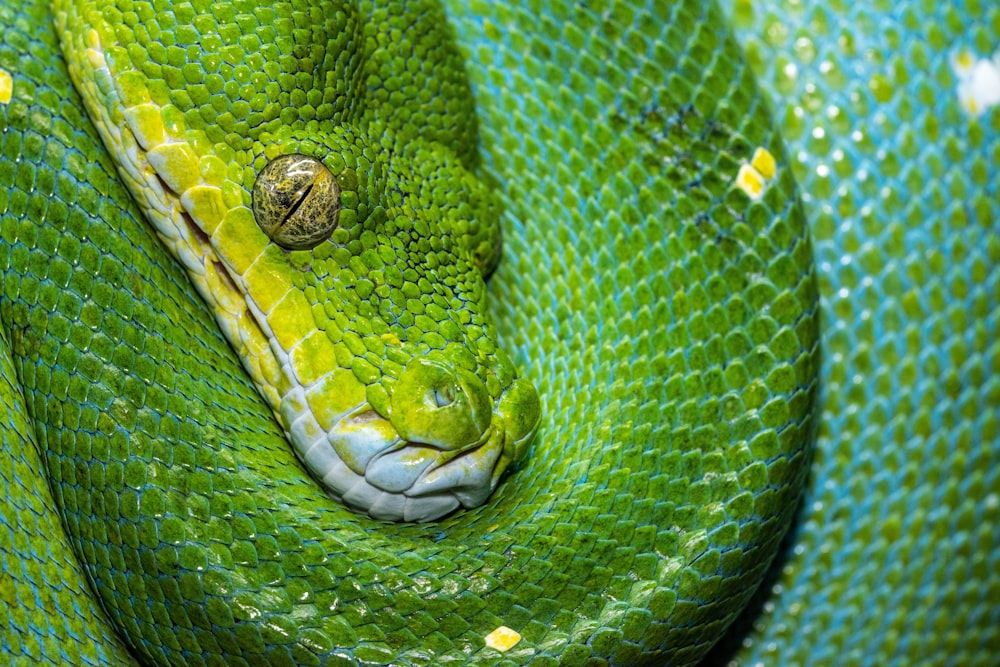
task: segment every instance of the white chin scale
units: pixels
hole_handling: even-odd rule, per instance
[[[482,504],[494,490],[499,476],[494,474],[503,445],[503,437],[488,437],[495,432],[490,428],[483,442],[462,452],[447,451],[419,444],[410,444],[400,439],[388,421],[364,405],[343,416],[328,433],[322,433],[314,422],[311,429],[302,421],[313,421],[309,414],[304,415],[292,425],[290,439],[295,445],[297,454],[309,471],[323,486],[330,496],[357,511],[366,513],[376,519],[391,521],[422,522],[436,520],[460,507],[471,508]]]

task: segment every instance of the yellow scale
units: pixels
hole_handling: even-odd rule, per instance
[[[755,151],[749,164],[741,165],[736,178],[736,185],[754,200],[762,197],[768,182],[772,180],[776,173],[776,162],[774,157],[766,148],[758,147]]]

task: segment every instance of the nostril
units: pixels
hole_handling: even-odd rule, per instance
[[[428,358],[414,358],[393,386],[390,397],[390,421],[401,438],[412,443],[422,443],[448,450],[457,449],[479,441],[489,428],[492,412],[492,404],[484,384],[476,375],[467,370]]]
[[[540,406],[540,401],[537,391],[531,383],[524,379],[516,379],[502,396],[497,407],[498,413],[502,418],[507,430],[507,434],[514,446],[511,460],[519,460],[525,453],[528,445],[539,425],[541,413]]]
[[[446,407],[454,403],[455,399],[454,387],[445,385],[447,386],[438,387],[433,390],[433,400],[437,408]]]

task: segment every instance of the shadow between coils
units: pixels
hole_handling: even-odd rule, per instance
[[[814,479],[814,474],[811,468],[806,481],[806,491],[800,499],[793,519],[776,555],[758,588],[744,609],[708,654],[698,663],[698,667],[720,667],[740,664],[734,661],[746,638],[752,634],[756,622],[765,615],[765,604],[780,594],[773,591],[775,585],[780,581],[783,569],[794,554],[794,550],[805,516],[805,507]]]

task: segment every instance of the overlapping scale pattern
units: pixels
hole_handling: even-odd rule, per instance
[[[720,636],[759,582],[797,504],[814,397],[820,392],[819,443],[806,502],[775,575],[709,662],[940,661],[986,664],[996,644],[996,479],[996,210],[997,110],[969,110],[956,68],[996,50],[997,10],[906,3],[881,15],[866,7],[736,4],[731,11],[751,66],[744,61],[721,12],[697,3],[521,4],[451,2],[447,7],[477,99],[484,170],[502,198],[507,249],[488,298],[504,347],[543,394],[543,423],[530,457],[483,507],[428,526],[398,526],[364,519],[323,498],[307,478],[186,280],[139,221],[65,76],[42,2],[4,8],[0,69],[13,79],[3,111],[0,321],[18,382],[5,382],[4,448],[37,439],[59,503],[67,512],[65,544],[47,526],[22,517],[49,502],[5,493],[0,536],[3,600],[16,600],[0,644],[16,661],[129,660],[92,620],[75,584],[55,580],[50,566],[9,565],[10,554],[80,555],[93,590],[140,660],[194,664],[681,664],[697,661]],[[394,73],[420,62],[381,62],[370,80],[394,123],[422,122],[442,134],[473,111],[401,104]],[[224,82],[215,121],[235,141],[269,108]],[[265,47],[227,2],[203,8],[246,55]],[[284,98],[274,122],[292,109],[332,118],[338,98],[305,92],[303,99]],[[41,618],[24,599],[32,591],[68,613]],[[0,473],[25,488],[28,472],[16,456]],[[180,53],[164,49],[160,72],[186,72]],[[409,198],[434,197],[441,187],[417,177]],[[158,22],[171,23],[169,6],[134,2]],[[818,304],[823,314],[823,374],[818,381]],[[471,134],[460,160],[476,171]]]
[[[541,174],[569,175],[558,158],[574,136],[543,114],[533,135],[562,137],[544,156],[523,152],[525,183],[501,173],[510,235],[509,261],[498,277],[497,315],[519,299],[540,321],[516,315],[505,324],[506,344],[545,392],[544,424],[527,463],[481,508],[426,526],[386,524],[362,517],[325,498],[303,471],[183,275],[145,228],[79,110],[79,100],[65,79],[43,11],[34,4],[9,19],[21,36],[7,39],[5,69],[16,77],[4,119],[10,154],[5,179],[2,322],[66,528],[99,600],[140,661],[163,664],[553,664],[690,662],[705,652],[755,587],[791,516],[804,473],[816,369],[815,278],[801,210],[786,169],[767,174],[765,190],[746,187],[738,177],[763,154],[785,158],[755,93],[729,101],[701,88],[692,107],[661,88],[616,102],[616,134],[597,132],[593,144],[618,141],[621,159],[608,149],[593,182],[547,185]],[[668,43],[679,68],[702,66],[750,86],[740,55],[724,30],[701,29],[694,39],[674,29]],[[691,2],[670,17],[650,15],[628,39],[658,49],[656,20],[698,26],[715,17]],[[605,88],[577,78],[562,103],[590,108],[622,82],[609,68]],[[544,76],[516,104],[555,103]],[[86,53],[100,70],[116,55],[104,35]],[[544,195],[555,215],[527,225],[526,206]],[[623,72],[651,78],[652,50]],[[561,236],[581,255],[569,264],[557,250]],[[578,26],[601,17],[584,11],[569,15]],[[562,205],[568,196],[580,199],[583,216]],[[156,93],[152,78],[127,92]],[[11,646],[25,642],[21,630],[3,635]],[[724,55],[699,47],[700,40],[714,40]],[[571,168],[582,167],[582,156],[569,151]],[[554,19],[522,13],[525,22]],[[338,253],[364,252],[348,243]]]
[[[1000,649],[1000,538],[994,528],[1000,515],[1000,348],[996,336],[1000,299],[1000,178],[1000,106],[972,108],[962,86],[975,62],[991,62],[1000,48],[1000,10],[988,3],[893,3],[887,6],[735,2],[728,8],[763,88],[771,95],[809,215],[816,251],[824,316],[822,406],[816,458],[804,505],[786,552],[760,599],[710,661],[743,664],[993,664]]]

